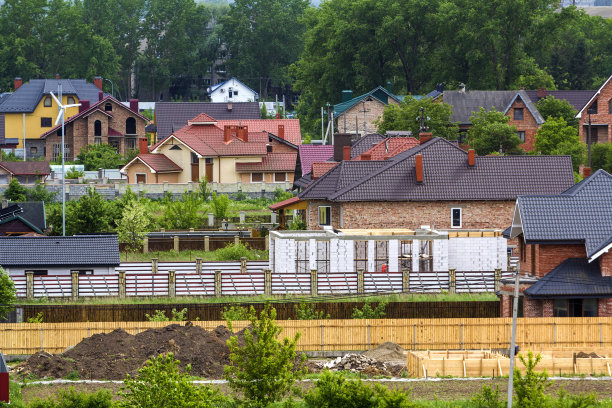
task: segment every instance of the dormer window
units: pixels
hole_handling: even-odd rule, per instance
[[[51,107],[52,105],[52,100],[50,96],[46,96],[48,97],[45,97],[43,103],[44,107]]]
[[[112,104],[110,103],[106,103],[104,109],[107,112],[111,112],[112,110]]]
[[[182,150],[178,145],[174,145],[168,150]]]

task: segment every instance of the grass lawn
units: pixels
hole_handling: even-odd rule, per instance
[[[159,262],[194,262],[197,257],[202,258],[203,261],[226,261],[222,252],[216,251],[206,251],[200,250],[175,252],[176,251],[171,251],[142,253],[127,252],[123,252],[120,254],[121,262],[151,262],[151,258],[157,258]],[[268,251],[254,250],[250,250],[248,254],[244,254],[248,260],[268,260]]]

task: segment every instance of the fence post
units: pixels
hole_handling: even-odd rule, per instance
[[[242,274],[247,273],[247,258],[245,257],[241,257],[240,260],[240,273]]]
[[[501,270],[500,268],[496,268],[495,270],[494,277],[494,291],[497,292],[500,290],[501,276]]]
[[[269,242],[270,238],[268,237],[264,237],[265,239],[265,251],[269,251]]]
[[[152,274],[156,274],[158,271],[158,258],[152,258],[151,261],[151,266]]]
[[[143,242],[143,253],[148,253],[149,251],[149,241],[148,236],[145,236]]]
[[[119,278],[119,289],[118,287],[119,294],[119,298],[125,298],[126,296],[126,272],[123,270],[118,270]]]
[[[169,270],[168,279],[168,289],[169,297],[173,298],[176,297],[176,274],[175,270]]]
[[[71,294],[72,300],[74,300],[78,299],[79,295],[79,272],[74,270],[72,271],[71,272]]]
[[[244,224],[245,222],[245,211],[240,211],[239,214],[239,220],[240,224]]]
[[[311,270],[310,288],[311,296],[317,296],[318,292],[318,281],[317,270],[315,269],[311,269]]]
[[[240,241],[239,237],[240,236],[236,235],[234,237],[234,245],[239,245]]]
[[[204,239],[204,249],[206,252],[210,251],[210,238],[209,236],[205,236]]]
[[[402,292],[407,293],[409,293],[410,289],[410,270],[408,269],[403,269],[402,272]]]
[[[364,269],[357,269],[357,293],[359,294],[363,294],[364,292]]]
[[[456,270],[454,269],[449,269],[449,294],[455,294],[456,292],[456,278],[455,274]]]
[[[174,237],[174,250],[175,252],[179,252],[179,237],[180,236],[176,235]]]
[[[197,274],[201,274],[202,272],[202,259],[203,258],[197,257],[195,261],[196,267],[196,272]]]
[[[29,299],[33,299],[34,297],[34,293],[33,280],[34,272],[32,271],[26,271],[26,298]]]
[[[208,226],[210,227],[214,226],[214,214],[212,213],[208,213]]]
[[[267,297],[272,295],[272,277],[271,270],[269,269],[263,269],[264,275],[264,280],[265,284],[264,287],[264,293]]]
[[[277,213],[273,211],[272,210],[270,215],[271,217],[271,224],[276,224],[277,222]]]
[[[221,272],[220,270],[216,270],[215,273],[215,295],[216,297],[220,297],[222,294],[222,285]]]

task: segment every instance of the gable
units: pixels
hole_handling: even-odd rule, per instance
[[[602,85],[590,99],[582,108],[578,113],[575,118],[581,118],[583,112],[597,99],[598,99],[600,94],[605,90],[609,90],[612,86],[612,74]],[[603,101],[606,102],[608,101]]]

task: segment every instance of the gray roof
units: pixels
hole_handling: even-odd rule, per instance
[[[451,121],[466,124],[471,123],[471,116],[482,107],[488,111],[494,108],[498,111],[505,112],[512,100],[516,97],[517,91],[443,91],[443,100],[445,104],[452,105],[452,110]]]
[[[597,91],[595,90],[570,90],[550,91],[546,90],[546,97],[553,96],[557,99],[567,100],[577,111],[580,111],[593,96]],[[538,98],[537,93],[538,95],[538,90],[527,90],[526,93],[533,102],[536,103],[543,98]]]
[[[560,194],[552,196],[540,195],[520,197],[516,200],[522,226],[522,232],[526,243],[542,242],[546,241],[553,242],[584,243],[588,257],[594,256],[601,250],[612,243],[612,176],[603,170],[599,170],[591,176]]]
[[[199,102],[157,102],[155,108],[155,122],[157,129],[157,140],[160,141],[166,138],[173,132],[185,126],[189,120],[202,113],[205,113],[217,120],[261,119],[261,113],[258,102],[236,102],[232,104],[232,109],[228,110],[228,103]]]
[[[370,149],[375,145],[381,142],[385,139],[385,136],[378,134],[367,134],[353,142],[351,146],[351,159],[355,158]]]
[[[513,200],[521,195],[538,193],[551,194],[558,194],[573,185],[574,178],[570,156],[477,156],[475,166],[469,168],[467,157],[468,153],[445,139],[434,138],[419,146],[401,153],[385,161],[367,161],[343,162],[314,182],[300,194],[300,198],[309,199],[324,199],[332,201],[426,201],[461,200]],[[424,179],[423,183],[417,183],[415,173],[415,154],[423,154]]]
[[[45,205],[43,201],[31,201],[29,202],[11,202],[9,206],[0,210],[0,221],[5,215],[7,216],[13,214],[17,211],[17,215],[30,223],[42,232],[46,229]]]
[[[612,297],[612,277],[605,277],[601,275],[599,262],[589,262],[584,258],[568,258],[530,287],[523,292],[529,297],[540,298],[560,297],[565,298],[606,297]]]
[[[118,239],[116,235],[98,235],[96,236],[46,237],[0,237],[0,266],[7,267],[41,267],[66,266],[73,267],[96,266],[116,266],[120,264]]]
[[[29,113],[33,112],[38,105],[43,96],[52,92],[57,93],[58,84],[61,83],[64,95],[76,95],[79,100],[90,100],[92,103],[99,100],[99,88],[83,79],[33,79],[22,85],[14,92],[9,96],[3,99],[0,105],[0,112],[7,113],[25,112]]]

